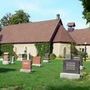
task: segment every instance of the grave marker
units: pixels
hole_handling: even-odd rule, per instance
[[[62,78],[73,79],[79,79],[80,77],[80,61],[78,60],[64,60],[63,63],[63,71],[64,72],[60,73],[60,77]]]
[[[35,56],[37,57],[33,57],[32,65],[35,66],[41,66],[41,57],[39,56]]]
[[[9,57],[9,53],[8,52],[4,52],[3,57],[3,61],[1,62],[5,65],[10,63]]]

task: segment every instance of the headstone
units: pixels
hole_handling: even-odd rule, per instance
[[[35,56],[37,57],[33,57],[33,60],[32,63],[33,61],[32,65],[35,66],[41,66],[41,57],[39,56]]]
[[[14,56],[12,56],[11,59],[11,64],[14,64]]]
[[[22,60],[22,69],[21,67],[20,72],[24,72],[28,73],[32,71],[32,61],[30,60]]]
[[[49,59],[49,53],[45,53],[45,55],[43,59],[43,62],[49,62],[50,57]]]
[[[80,70],[83,70],[84,66],[83,68],[83,59],[79,56],[75,56],[77,57],[73,57],[73,60],[79,60],[80,62]]]
[[[9,53],[8,52],[4,52],[3,57],[3,61],[1,62],[5,65],[9,64],[10,62],[9,57]]]
[[[62,78],[73,79],[79,79],[80,77],[80,61],[76,60],[64,60],[63,63],[63,71],[64,72],[60,73],[60,77]]]

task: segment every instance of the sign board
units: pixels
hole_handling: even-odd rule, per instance
[[[64,60],[63,63],[63,72],[66,73],[73,73],[80,74],[80,61],[78,60]]]

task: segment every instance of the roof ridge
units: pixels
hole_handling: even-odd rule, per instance
[[[57,21],[55,20],[60,21],[57,19],[53,19],[49,20],[45,20],[33,22],[21,23],[17,24],[13,24],[3,27],[3,29],[8,27],[20,25],[30,24],[33,23],[31,24],[38,23],[46,22],[53,21]]]
[[[87,27],[87,28],[75,29],[76,30],[86,30],[90,29],[90,27]]]

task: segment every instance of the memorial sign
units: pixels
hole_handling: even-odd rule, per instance
[[[3,57],[3,61],[1,62],[5,65],[10,63],[9,57],[9,53],[8,52],[4,52]]]
[[[60,78],[74,79],[79,79],[80,77],[80,61],[78,60],[64,60],[63,63],[63,71],[64,72],[60,73]]]
[[[22,60],[22,69],[21,67],[20,72],[27,72],[27,73],[32,71],[32,61],[30,60]]]
[[[75,73],[79,74],[80,72],[80,62],[77,60],[64,60],[63,65],[63,72],[68,73]]]
[[[39,56],[35,56],[37,57],[33,57],[32,65],[35,66],[41,66],[41,57]]]

